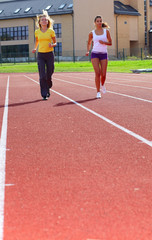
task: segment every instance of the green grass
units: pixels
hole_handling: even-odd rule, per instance
[[[109,61],[108,66],[108,72],[121,72],[128,73],[133,72],[130,70],[141,69],[152,69],[152,60],[129,60],[127,61]]]
[[[145,69],[152,68],[152,60],[130,60],[126,61],[109,61],[108,64],[108,72],[119,72],[130,73],[132,69]],[[65,62],[55,63],[55,72],[92,72],[93,70],[93,68],[91,62],[87,61],[89,62],[74,62],[76,63],[70,62]],[[6,63],[8,64],[1,64],[0,67],[0,73],[19,73],[24,72],[29,73],[38,72],[37,63],[22,63],[10,64]]]

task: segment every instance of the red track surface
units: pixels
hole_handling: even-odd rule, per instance
[[[50,99],[46,101],[41,100],[39,86],[34,80],[38,82],[38,74],[10,74],[8,118],[6,162],[4,224],[3,240],[152,240],[152,147],[88,111],[89,109],[102,116],[142,137],[150,142],[152,141],[152,74],[124,74],[108,73],[106,86],[108,91],[101,99],[96,99],[96,93],[93,73],[54,73],[53,86]],[[1,129],[4,109],[5,97],[8,74],[0,74],[0,127]],[[79,106],[64,97],[67,97],[81,104]],[[59,93],[65,96],[58,95]],[[82,105],[87,109],[82,108]]]

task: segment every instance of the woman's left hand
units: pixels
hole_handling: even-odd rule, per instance
[[[99,40],[100,45],[101,44],[105,44],[106,46],[106,42],[105,42],[101,40]]]

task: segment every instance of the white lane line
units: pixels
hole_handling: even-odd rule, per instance
[[[6,187],[10,187],[16,185],[14,184],[5,184]]]
[[[140,80],[132,79],[133,78],[129,79],[131,78],[127,79],[121,79],[123,78],[119,79],[119,78],[108,77],[108,80],[116,80],[122,82],[135,82],[140,83],[140,82],[144,83],[148,83],[151,84],[151,82],[149,81]]]
[[[119,129],[124,132],[135,138],[139,140],[143,143],[147,144],[148,146],[152,147],[152,141],[150,141],[139,135],[118,124],[103,116],[88,108],[84,106],[70,98],[54,90],[50,90],[53,92],[68,100],[73,103],[87,111],[103,120],[108,123]],[[35,83],[39,84],[38,82],[32,79],[31,78],[24,75],[24,76],[28,78],[34,82],[37,82]]]
[[[4,109],[2,125],[1,133],[0,144],[0,240],[4,239],[3,238],[4,218],[4,209],[5,191],[5,173],[6,157],[6,153],[7,135],[7,128],[8,110],[8,104],[9,86],[9,77],[8,77],[6,93],[5,101],[5,105]]]
[[[152,88],[150,87],[148,87],[136,86],[125,84],[117,83],[106,81],[106,83],[110,84],[114,84],[119,85],[132,87],[136,88],[140,88],[145,89],[152,90]],[[76,77],[72,75],[67,76],[65,77],[71,77],[69,78],[73,77],[74,78],[86,80],[93,81],[93,79],[89,79],[82,77],[84,78],[80,77]]]
[[[151,84],[152,83],[151,78],[152,80],[151,76],[149,79],[148,76],[140,77],[139,79],[139,75],[137,76],[138,75],[134,76],[133,75],[127,76],[124,75],[120,76],[115,76],[107,73],[107,80],[112,79],[112,80],[116,80],[124,82],[128,81],[128,82],[132,81],[130,82],[140,82],[147,83]],[[86,74],[85,76],[87,76]],[[89,75],[88,77],[90,77]]]
[[[152,90],[152,88],[150,87],[149,87],[135,86],[127,84],[123,84],[111,82],[106,81],[106,83],[110,84],[114,84],[124,86],[136,88],[147,89],[148,90]]]
[[[129,74],[125,73],[112,73],[108,72],[107,75],[113,77],[120,78],[124,77],[129,78],[127,77],[131,78],[129,77],[139,79],[146,79],[144,78],[149,79],[150,82],[152,80],[151,76],[151,72],[150,74],[141,74],[143,75],[128,73]]]
[[[137,100],[144,101],[145,102],[152,103],[152,101],[136,97],[128,95],[115,92],[109,91],[107,91],[107,92],[118,95],[125,97],[131,98]],[[54,79],[59,80],[57,81],[65,82],[71,84],[80,86],[92,89],[97,89],[95,87],[91,87],[86,85],[76,83],[64,80],[57,78],[54,77]],[[24,76],[28,78],[34,82],[38,83],[39,84],[38,82],[29,77],[25,75]]]
[[[142,101],[152,103],[152,101],[150,100],[148,100],[136,97],[128,95],[115,92],[111,91],[107,91],[107,92],[118,95],[125,97],[132,98],[133,99]],[[64,82],[71,84],[80,86],[93,89],[97,89],[95,87],[91,87],[86,85],[76,83],[64,80],[62,80],[58,78],[54,78],[54,79],[59,81]]]
[[[152,83],[151,79],[152,81],[151,75],[140,75],[140,76],[136,74],[132,74],[116,73],[109,73],[108,71],[107,75],[107,79],[111,78],[112,79],[119,80],[130,81],[130,79],[131,78],[132,78],[131,80],[136,81],[140,80],[139,81],[139,83],[142,79],[142,81],[148,83]],[[82,71],[79,75],[79,73],[72,73],[72,75],[69,71],[69,73],[65,73],[63,74],[67,77],[71,76],[70,77],[76,76],[74,77],[79,78],[78,76],[83,76],[84,79],[88,80],[88,77],[94,77],[94,72],[89,72],[89,75],[86,71],[86,73],[82,73]],[[61,76],[62,76],[62,73],[55,73],[56,75]],[[145,80],[146,77],[146,82]],[[94,79],[89,79],[92,80]],[[129,78],[127,78],[128,76]],[[136,80],[137,78],[138,80]]]
[[[22,75],[25,77],[38,84],[39,84],[39,82],[25,75]]]
[[[103,116],[88,108],[84,106],[70,98],[54,90],[50,90],[55,93],[72,102],[82,108],[96,116],[112,125],[117,128],[130,135],[144,143],[150,146],[151,148],[152,146],[152,141],[150,141],[139,135],[135,133],[120,125]]]
[[[119,93],[111,91],[107,91],[107,92],[118,95],[125,97],[131,98],[137,100],[146,102],[151,103],[152,103],[152,101],[150,100],[140,98],[129,95]]]
[[[120,77],[120,79],[126,77],[127,79],[127,77],[131,78],[129,77],[138,79],[142,80],[140,79],[146,79],[144,78],[149,79],[150,82],[152,80],[151,75],[152,75],[151,73],[149,74],[144,75],[146,74],[138,75],[140,74],[127,73],[129,74],[125,73],[118,73],[112,72],[114,73],[108,72],[107,73],[107,77],[113,77],[111,78],[115,77],[119,79]],[[95,72],[89,72],[89,74],[88,73],[87,71],[85,74],[87,76],[89,75],[90,76],[91,73],[95,74],[93,73]]]
[[[93,87],[81,84],[77,83],[64,80],[54,77],[53,79],[63,82],[65,82],[71,84],[80,86],[93,89],[97,89],[94,87]]]

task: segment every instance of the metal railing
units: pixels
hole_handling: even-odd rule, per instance
[[[119,49],[117,54],[115,50],[111,49],[108,50],[108,59],[111,60],[135,60],[152,59],[152,48],[134,48],[130,49]],[[15,52],[5,53],[1,52],[0,55],[0,62],[1,64],[6,63],[12,63],[12,64],[24,62],[28,62],[28,63],[37,61],[37,53],[35,54],[30,53],[26,52],[18,52],[20,53]],[[55,52],[55,60],[56,62],[67,61],[73,61],[71,62],[80,61],[90,61],[91,59],[91,51],[89,55],[90,56],[85,56],[86,50],[82,51],[76,51],[74,54],[73,51],[59,52]]]

